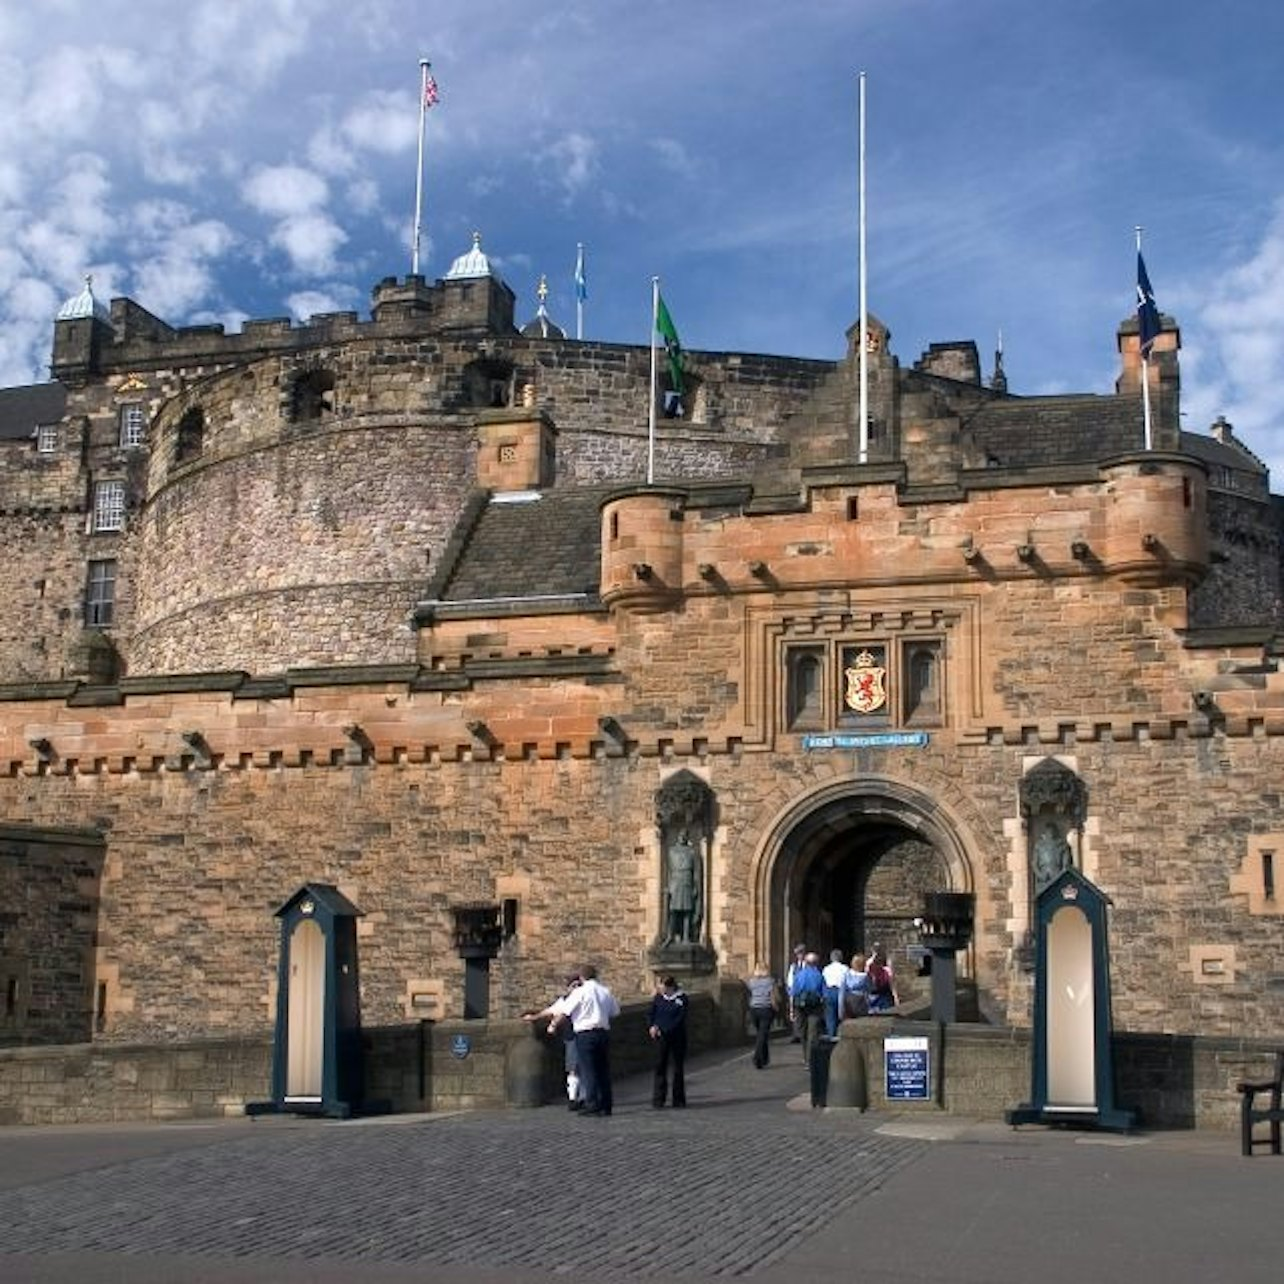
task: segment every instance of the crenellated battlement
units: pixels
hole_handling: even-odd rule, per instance
[[[53,378],[75,385],[116,372],[171,367],[220,368],[307,349],[371,337],[459,334],[514,336],[514,294],[498,277],[428,282],[421,276],[386,277],[373,288],[371,317],[362,321],[354,310],[315,314],[305,322],[295,323],[288,316],[245,320],[240,331],[227,332],[221,323],[174,327],[126,297],[112,300],[109,320],[96,315],[55,321],[51,371]]]

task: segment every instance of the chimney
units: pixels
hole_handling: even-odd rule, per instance
[[[552,419],[534,406],[534,388],[529,385],[523,391],[523,405],[480,411],[477,428],[477,482],[480,487],[499,493],[546,489],[553,484],[556,470],[556,428]]]
[[[1171,316],[1161,315],[1161,331],[1152,345],[1147,364],[1150,384],[1153,444],[1156,449],[1175,450],[1179,447],[1180,419],[1180,377],[1178,353],[1181,345],[1179,326]],[[1116,393],[1121,396],[1134,395],[1140,399],[1142,363],[1138,320],[1134,313],[1120,324],[1117,334],[1117,345],[1121,358],[1121,370],[1116,382]]]

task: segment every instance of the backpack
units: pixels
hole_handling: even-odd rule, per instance
[[[883,964],[873,963],[868,966],[867,971],[869,982],[870,993],[874,995],[882,995],[889,994],[891,990],[890,975],[887,968]]]

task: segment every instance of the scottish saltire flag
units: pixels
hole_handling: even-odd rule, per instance
[[[1147,356],[1161,329],[1161,321],[1140,249],[1137,258],[1137,311],[1140,335],[1140,349],[1143,356]]]
[[[683,374],[684,366],[682,349],[678,333],[662,297],[657,295],[656,330],[664,339],[671,387],[665,397],[665,413],[670,417],[680,416],[683,412],[682,400],[684,391]]]
[[[585,267],[584,250],[581,244],[578,249],[575,273],[575,288],[577,300],[582,303],[588,298]]]
[[[423,89],[423,105],[425,109],[431,109],[439,100],[439,93],[437,84],[432,74],[428,73],[425,79]]]

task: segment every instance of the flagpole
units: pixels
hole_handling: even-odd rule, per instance
[[[430,61],[422,57],[420,61],[421,81],[419,100],[419,122],[416,190],[412,245],[412,256],[411,275],[419,275],[424,154],[425,146],[425,129],[427,106],[428,80],[430,72]]]
[[[657,351],[656,344],[659,310],[659,276],[653,276],[652,318],[650,336],[650,387],[648,433],[647,473],[646,480],[648,485],[654,484],[654,463],[657,409],[656,404]]]
[[[859,424],[859,463],[866,463],[868,456],[868,371],[867,348],[866,241],[866,177],[865,173],[866,93],[866,76],[862,71],[859,75],[859,174],[858,178],[859,232]]]
[[[583,306],[585,294],[584,257],[584,243],[577,244],[576,297],[577,301],[576,320],[576,340],[583,340]]]
[[[1148,451],[1152,450],[1152,431],[1149,377],[1148,351],[1143,342],[1144,336],[1139,332],[1139,345],[1142,369],[1143,418],[1144,430],[1144,449]],[[1136,225],[1135,229],[1137,253],[1140,257],[1142,249],[1142,225]]]

